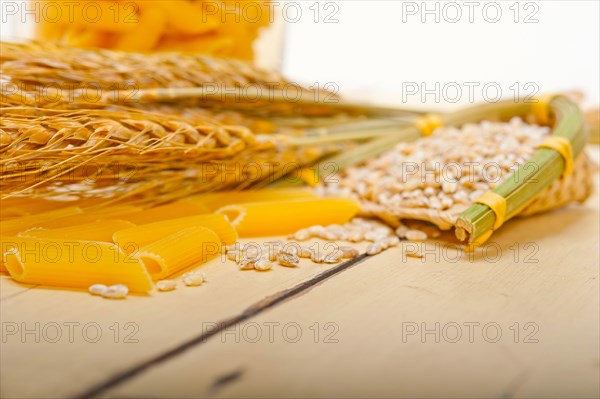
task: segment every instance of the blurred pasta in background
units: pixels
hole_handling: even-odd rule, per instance
[[[38,39],[57,41],[80,47],[94,47],[137,52],[164,51],[175,51],[203,53],[246,60],[255,60],[254,45],[262,30],[270,25],[271,17],[273,13],[268,0],[223,1],[177,0],[30,0],[34,7],[41,11],[35,34]]]

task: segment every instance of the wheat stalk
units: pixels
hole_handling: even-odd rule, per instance
[[[83,108],[116,103],[142,105],[142,93],[148,93],[149,89],[164,90],[202,87],[205,91],[211,88],[222,94],[185,102],[189,106],[217,107],[232,110],[235,104],[242,110],[259,114],[300,115],[300,109],[288,99],[277,98],[260,104],[260,108],[256,107],[257,101],[245,95],[229,97],[223,94],[231,90],[258,90],[264,93],[292,88],[304,99],[325,96],[334,99],[338,97],[332,93],[305,88],[289,81],[277,73],[259,69],[247,62],[198,54],[174,53],[141,54],[104,50],[85,50],[58,44],[36,42],[16,43],[0,42],[0,71],[5,81],[2,89],[3,101],[15,104],[24,103],[34,106],[66,106]],[[305,109],[308,113],[330,115],[339,112],[323,104]],[[184,101],[177,101],[180,107],[184,105]],[[144,103],[148,102],[147,94]]]
[[[311,117],[330,116],[342,114],[361,115],[372,117],[418,115],[421,111],[374,106],[348,102],[329,90],[307,88],[286,79],[278,73],[262,70],[247,62],[231,59],[217,58],[206,55],[182,53],[139,54],[105,50],[85,50],[57,44],[35,42],[17,43],[0,42],[0,71],[7,81],[3,91],[4,102],[23,103],[34,106],[68,104],[72,107],[89,108],[91,104],[135,104],[140,107],[159,102],[177,102],[177,106],[197,106],[231,110],[263,116]],[[40,98],[41,90],[45,95]]]
[[[0,71],[9,84],[2,87],[2,121],[0,125],[0,165],[3,169],[0,184],[4,198],[23,195],[53,196],[71,191],[83,195],[144,202],[150,198],[164,200],[202,191],[265,185],[321,158],[353,146],[385,132],[385,127],[373,128],[377,122],[365,122],[369,107],[337,102],[327,104],[318,98],[339,99],[331,93],[307,89],[294,84],[276,73],[260,70],[245,62],[188,54],[136,54],[102,50],[84,50],[56,44],[33,42],[18,44],[1,42]],[[241,168],[256,163],[261,170],[271,169],[267,178],[251,180],[239,176],[229,179],[207,174],[206,167]],[[103,171],[110,169],[113,164],[135,172],[125,180],[101,173],[92,184],[85,184],[87,168],[96,167]],[[270,97],[257,103],[244,97],[232,100],[225,93],[237,95],[248,87],[259,88]],[[298,104],[281,94],[290,86],[299,91],[303,100]],[[102,96],[91,102],[84,91],[90,87],[99,89]],[[218,90],[205,98],[197,98],[199,91],[204,95],[211,86]],[[190,101],[183,104],[180,97],[182,91]],[[372,112],[383,112],[381,108],[371,108]],[[404,114],[396,109],[387,113]],[[348,123],[362,121],[357,127]],[[127,103],[130,108],[113,104]],[[177,99],[177,104],[167,101]]]
[[[87,50],[49,42],[31,42],[22,43],[0,42],[0,62],[2,73],[12,81],[32,85],[57,87],[57,83],[70,83],[84,86],[97,85],[104,90],[128,89],[118,85],[135,84],[135,89],[163,87],[194,87],[210,84],[218,84],[224,87],[243,87],[251,84],[260,87],[282,87],[290,83],[277,73],[259,69],[249,63],[233,59],[218,58],[199,54],[177,53],[162,53],[142,54],[105,50]]]
[[[207,116],[198,115],[193,119],[124,107],[70,110],[60,109],[48,109],[26,106],[3,106],[0,110],[0,166],[2,170],[0,185],[4,199],[24,195],[45,197],[67,195],[85,197],[104,197],[111,201],[162,202],[199,192],[263,186],[333,153],[354,148],[358,142],[368,140],[382,133],[377,130],[369,131],[373,125],[368,124],[362,128],[352,125],[321,132],[316,140],[310,132],[305,143],[302,138],[281,134],[255,134],[247,127],[223,124]],[[261,175],[248,178],[248,172]],[[95,174],[90,183],[90,168]]]

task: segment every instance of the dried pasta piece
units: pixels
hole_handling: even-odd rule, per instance
[[[17,234],[21,237],[52,239],[66,239],[88,241],[99,241],[112,243],[112,237],[115,232],[136,226],[132,223],[124,220],[100,220],[91,223],[52,229],[38,229],[30,230]]]
[[[137,256],[144,264],[153,280],[159,280],[175,273],[189,267],[198,265],[216,256],[220,253],[220,237],[213,231],[204,227],[192,227],[177,232],[141,248]]]
[[[102,33],[120,33],[135,30],[135,8],[131,2],[118,5],[114,2],[87,0],[75,2],[68,0],[31,0],[32,10],[40,10],[36,27],[36,33],[39,38],[51,41],[59,41],[70,38],[64,36],[65,30],[75,28],[78,33],[86,35],[86,31],[92,30]],[[76,38],[72,31],[71,38]]]
[[[344,224],[359,212],[359,204],[355,200],[340,198],[321,198],[316,199],[270,202],[259,202],[225,206],[215,212],[227,216],[241,237],[270,236],[290,234],[301,229],[315,225]]]
[[[39,224],[33,227],[49,229],[61,228],[69,226],[73,226],[92,223],[101,220],[114,220],[116,219],[129,221],[128,217],[131,215],[142,211],[141,208],[134,206],[119,206],[115,207],[109,207],[96,210],[83,210],[83,213],[50,220]]]
[[[35,32],[38,38],[50,41],[60,41],[63,36],[67,26],[63,24],[47,21],[43,17],[40,22],[36,26]]]
[[[64,37],[64,41],[70,45],[78,47],[104,47],[110,42],[110,33],[92,29],[88,29],[76,26],[71,26],[65,30]]]
[[[127,216],[126,219],[136,224],[144,224],[166,220],[211,213],[208,207],[198,202],[183,201],[179,201],[169,204],[148,209]]]
[[[166,236],[191,227],[204,227],[214,231],[222,242],[227,245],[231,245],[237,241],[237,233],[232,226],[223,215],[208,214],[167,220],[134,227],[119,231],[113,234],[113,242],[117,243],[126,253],[131,253],[146,245],[159,240]]]
[[[6,208],[2,208],[2,205],[0,205],[0,220],[5,220],[20,217],[28,216],[30,214],[21,208],[15,207]]]
[[[123,205],[119,206],[116,206],[96,209],[92,210],[84,209],[84,214],[87,214],[97,219],[100,218],[106,219],[111,218],[119,218],[123,219],[128,216],[142,211],[142,208],[136,206],[128,205]]]
[[[162,37],[155,50],[164,51],[170,51],[193,52],[215,55],[229,51],[235,44],[235,41],[231,38],[225,37],[221,37],[215,32],[183,37],[180,35],[174,36],[166,35]]]
[[[115,43],[114,49],[129,51],[148,51],[153,49],[159,41],[164,31],[166,20],[164,13],[160,8],[154,6],[155,1],[149,2],[149,6],[143,8],[137,16],[137,22],[129,25],[134,25],[135,30],[124,33]]]
[[[280,201],[285,200],[313,199],[317,198],[313,191],[305,188],[287,188],[283,189],[266,189],[256,190],[234,191],[226,191],[201,194],[189,197],[186,201],[200,202],[213,211],[227,205],[254,202]]]
[[[84,0],[77,11],[70,14],[67,7],[63,8],[62,18],[61,21],[81,29],[94,30],[105,32],[122,33],[131,32],[138,29],[138,18],[136,14],[137,9],[131,2],[120,5],[112,1],[104,1]],[[69,2],[63,2],[66,6]],[[77,3],[71,3],[71,7]]]
[[[93,284],[103,284],[107,285],[122,284],[127,285],[132,292],[146,292],[152,290],[152,284],[149,275],[141,261],[135,257],[126,255],[116,245],[109,243],[72,240],[43,239],[19,237],[2,237],[2,254],[3,262],[11,276],[19,282],[30,284],[86,289]]]
[[[203,34],[215,30],[219,27],[220,23],[219,19],[214,15],[202,12],[203,10],[194,6],[192,2],[186,1],[158,0],[150,2],[140,2],[142,14],[148,3],[160,9],[165,16],[168,30],[170,32],[182,35],[194,35]]]
[[[14,212],[18,210],[16,216],[20,216],[28,214],[37,214],[51,211],[66,207],[70,205],[68,202],[52,200],[48,200],[39,198],[19,197],[9,198],[0,200],[0,215],[5,216],[6,211]],[[83,208],[78,201],[77,205]]]
[[[71,217],[82,213],[82,210],[78,207],[68,207],[46,212],[35,215],[31,215],[4,221],[0,224],[0,235],[10,236],[29,229],[39,227],[46,227],[46,225],[53,220],[60,219],[67,217]]]

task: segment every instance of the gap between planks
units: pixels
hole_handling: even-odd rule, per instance
[[[238,315],[227,319],[219,323],[217,328],[202,333],[184,342],[179,345],[135,366],[129,368],[110,377],[105,381],[93,386],[89,389],[75,396],[74,399],[82,399],[96,396],[116,386],[121,384],[154,366],[180,355],[188,350],[204,343],[209,339],[226,329],[245,321],[287,300],[307,292],[313,287],[359,263],[369,256],[365,254],[362,254],[357,257],[341,264],[326,271],[289,289],[278,292],[263,299],[255,303]]]

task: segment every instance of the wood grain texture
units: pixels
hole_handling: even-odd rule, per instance
[[[307,264],[295,269],[281,268],[266,273],[240,272],[230,263],[212,262],[199,268],[210,278],[205,286],[143,296],[133,296],[124,301],[109,301],[81,292],[19,285],[4,276],[0,280],[0,314],[3,332],[0,355],[1,397],[57,397],[81,395],[102,384],[97,396],[112,397],[416,397],[599,397],[599,346],[599,209],[597,195],[584,204],[521,220],[512,220],[494,235],[486,256],[468,257],[456,249],[425,244],[425,259],[404,258],[399,250],[390,250],[299,289],[303,284],[335,266]],[[210,324],[231,319],[240,321],[201,342],[194,342]],[[439,322],[439,343],[433,333],[408,335],[409,327],[434,329]],[[145,363],[149,366],[122,380],[115,378]],[[56,343],[50,342],[55,336],[52,323],[58,324],[62,335]],[[152,361],[184,345],[184,349],[158,362]],[[478,323],[471,342],[467,323]],[[35,333],[23,333],[24,329],[37,330],[41,332],[37,343]],[[68,323],[77,323],[70,341]],[[134,342],[124,342],[136,328]],[[519,336],[515,343],[515,323],[519,323]],[[16,334],[8,334],[7,328],[19,328]],[[453,342],[459,325],[461,337]],[[495,333],[499,327],[501,335],[495,343]],[[103,332],[94,344],[96,331]],[[120,332],[115,343],[115,327]]]
[[[462,260],[456,262],[409,259],[403,260],[399,250],[390,250],[355,266],[314,288],[310,292],[263,313],[227,333],[222,333],[172,361],[160,365],[104,394],[107,398],[146,395],[156,397],[282,397],[597,397],[599,380],[598,225],[598,210],[591,207],[572,208],[509,223],[494,239],[505,252],[513,244],[533,243],[540,248],[529,263],[506,252],[498,261]],[[416,326],[435,331],[437,322],[440,326],[439,343],[433,333],[409,335],[406,327]],[[339,330],[331,338],[339,341],[326,343],[325,323],[332,323]],[[283,334],[283,326],[291,323],[300,328],[303,337],[295,343],[294,328]],[[268,339],[268,323],[279,323],[272,340]],[[472,343],[465,323],[475,323]],[[322,327],[316,344],[313,327],[317,322]],[[238,377],[226,383],[218,383],[222,378],[234,374]],[[454,344],[457,328],[459,324],[462,335]],[[514,323],[519,323],[519,334],[515,341]],[[257,330],[262,332],[261,340],[254,342]]]
[[[599,314],[600,214],[597,194],[583,206],[573,206],[529,218],[510,221],[486,245],[487,255],[471,258],[452,249],[446,250],[429,243],[423,247],[429,251],[422,260],[403,257],[399,250],[390,250],[353,267],[313,288],[310,292],[264,312],[179,356],[103,393],[102,397],[115,397],[149,395],[153,397],[468,397],[596,397],[600,396]],[[301,331],[302,337],[297,341],[294,331]]]

